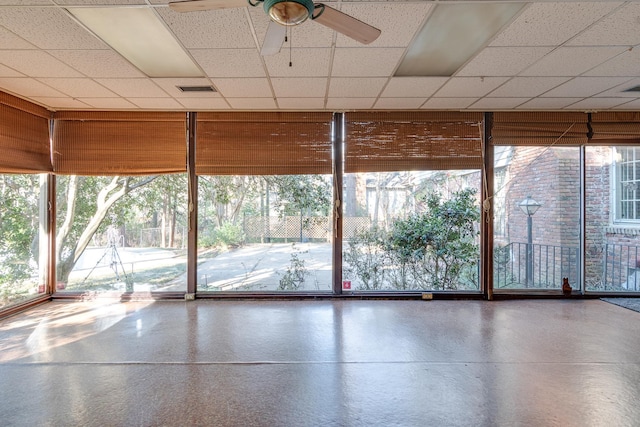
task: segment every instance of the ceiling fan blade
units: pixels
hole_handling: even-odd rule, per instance
[[[261,56],[267,56],[276,54],[280,52],[283,43],[286,35],[286,27],[277,23],[273,21],[270,21],[267,30],[263,43],[261,51]]]
[[[221,9],[234,8],[239,8],[248,6],[247,0],[191,0],[189,1],[184,1],[170,2],[168,7],[177,12],[186,12]]]
[[[342,12],[321,3],[316,3],[316,8],[319,4],[324,7],[324,11],[318,16],[313,18],[313,20],[361,43],[368,44],[374,41],[381,34],[380,30]]]

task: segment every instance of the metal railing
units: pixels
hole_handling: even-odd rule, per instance
[[[640,291],[640,247],[620,244],[606,243],[603,258],[603,271],[602,284],[605,290],[634,291]]]
[[[547,245],[513,242],[505,246],[494,249],[494,288],[524,289],[561,289],[563,278],[568,278],[571,285],[580,283],[580,263],[578,247],[568,246]]]

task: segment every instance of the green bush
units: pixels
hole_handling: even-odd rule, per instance
[[[454,290],[462,286],[473,288],[477,287],[476,273],[479,251],[476,225],[481,215],[474,196],[476,190],[468,189],[453,194],[449,200],[443,200],[439,194],[435,193],[426,197],[426,209],[403,219],[394,220],[388,231],[375,228],[357,233],[350,241],[345,255],[346,273],[359,279],[358,288],[366,290],[392,289],[401,290],[419,289]]]
[[[199,247],[214,247],[218,246],[229,247],[239,247],[244,243],[245,239],[244,231],[241,226],[228,223],[222,224],[222,226],[211,231],[203,230],[199,233],[198,239],[199,243]]]

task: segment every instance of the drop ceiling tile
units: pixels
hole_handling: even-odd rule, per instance
[[[231,108],[225,99],[221,98],[180,98],[179,101],[184,107],[186,109],[191,111],[216,110],[227,110]]]
[[[174,11],[168,8],[156,8],[158,12],[183,45],[188,49],[237,48],[255,48],[256,45],[243,8],[233,9],[214,10],[183,13]]]
[[[245,110],[276,109],[276,104],[273,98],[227,98],[227,100],[233,109]]]
[[[382,78],[331,78],[329,86],[329,98],[364,98],[377,97],[388,79]]]
[[[122,98],[79,98],[78,100],[96,109],[115,110],[123,110],[134,109],[136,106],[133,104]]]
[[[510,25],[492,41],[491,46],[551,46],[558,45],[563,43],[608,13],[621,4],[614,2],[584,2],[580,3],[568,2],[542,2],[532,4]]]
[[[48,0],[0,0],[0,5],[13,6],[28,6],[45,5],[50,6],[52,1]]]
[[[582,100],[582,98],[535,98],[531,100],[521,105],[520,105],[518,109],[545,110],[556,110],[564,108],[572,104]]]
[[[640,44],[640,32],[638,27],[640,23],[640,3],[631,3],[614,12],[591,27],[567,43],[567,45],[597,46],[600,45],[625,45],[632,46]]]
[[[90,97],[97,98],[103,97],[108,98],[117,96],[116,94],[101,85],[90,79],[84,78],[42,78],[38,80],[71,97],[76,98],[86,98]]]
[[[622,104],[615,107],[612,109],[619,110],[631,110],[640,111],[640,99]]]
[[[621,78],[585,77],[577,77],[545,93],[540,96],[547,97],[553,97],[557,98],[566,97],[588,97],[599,93],[623,83],[630,79],[625,77]]]
[[[282,50],[279,54],[264,57],[268,72],[271,77],[325,77],[328,75],[331,58],[331,49],[323,48],[304,48],[300,49],[292,49],[292,52]],[[292,65],[289,67],[290,59]]]
[[[381,96],[386,97],[429,97],[445,83],[450,78],[446,77],[394,77],[390,79]]]
[[[502,85],[492,92],[490,94],[491,97],[535,97],[569,80],[569,77],[515,77]]]
[[[631,88],[640,86],[640,78],[635,79],[629,80],[613,88],[603,92],[597,94],[596,97],[612,97],[633,98],[640,97],[640,92],[635,91],[627,92],[624,91]]]
[[[332,71],[332,76],[372,77],[389,76],[393,73],[404,53],[405,49],[399,48],[338,48],[335,50]]]
[[[152,79],[154,83],[161,87],[166,93],[175,98],[203,98],[220,97],[219,92],[184,92],[179,89],[178,86],[214,86],[208,79],[202,78],[155,78],[157,79]]]
[[[25,75],[5,66],[1,64],[0,65],[0,77],[25,77]]]
[[[267,98],[273,96],[269,81],[265,78],[239,78],[237,79],[215,79],[214,82],[221,95],[227,98]]]
[[[50,109],[56,110],[57,109],[72,109],[85,110],[91,107],[80,100],[66,97],[61,98],[51,97],[33,97],[33,100],[38,103],[45,106]]]
[[[574,76],[579,75],[623,52],[626,48],[616,47],[560,47],[544,57],[533,65],[521,73],[522,76]]]
[[[511,76],[516,75],[528,67],[548,53],[554,48],[550,47],[488,47],[483,50],[457,73],[456,76]]]
[[[0,78],[0,88],[23,97],[41,97],[62,98],[66,95],[34,79],[28,78]]]
[[[195,49],[190,51],[193,56],[208,76],[213,77],[265,77],[265,72],[260,55],[256,49]]]
[[[416,109],[420,108],[423,103],[427,100],[424,96],[420,98],[379,98],[373,107],[376,109]]]
[[[454,110],[460,110],[468,108],[470,105],[478,100],[478,98],[430,98],[422,107],[422,109],[431,109]]]
[[[294,110],[320,110],[324,108],[324,98],[278,98],[277,101],[279,107],[283,109]]]
[[[628,99],[620,98],[588,98],[568,106],[567,109],[576,110],[592,110],[609,109],[628,102]]]
[[[480,99],[475,103],[468,107],[472,109],[497,110],[507,110],[515,108],[520,105],[528,101],[531,98],[490,98],[486,97]]]
[[[96,81],[122,97],[131,98],[160,98],[167,97],[168,94],[150,80],[144,79],[96,79]]]
[[[179,102],[172,98],[167,97],[163,98],[144,98],[128,97],[127,100],[140,108],[150,110],[179,110],[183,108],[183,107]]]
[[[21,38],[13,33],[2,27],[0,27],[0,44],[3,49],[37,49],[34,45]]]
[[[324,78],[273,78],[271,80],[275,93],[278,98],[293,98],[297,97],[312,98],[324,98],[327,90],[328,79]]]
[[[341,98],[337,97],[335,98],[329,98],[326,104],[326,108],[330,110],[364,110],[372,108],[376,98]]]
[[[0,14],[0,24],[30,43],[42,49],[109,49],[106,44],[78,24],[61,9],[52,7],[44,8],[3,8]]]
[[[378,3],[374,5],[367,3],[342,3],[341,11],[381,30],[380,36],[369,45],[373,47],[403,47],[409,44],[416,33],[421,27],[432,6],[425,2],[420,3],[390,4]],[[337,36],[336,47],[357,47],[363,45],[356,41],[341,34]]]
[[[85,5],[142,5],[146,4],[145,0],[55,0],[57,4],[62,5],[76,5],[80,4]],[[169,0],[165,1],[166,4]]]
[[[61,62],[45,52],[36,50],[20,50],[16,51],[4,50],[0,50],[0,63],[31,77],[83,77],[80,73]]]
[[[456,77],[449,79],[445,85],[436,92],[435,96],[439,98],[456,97],[480,97],[485,95],[493,90],[506,81],[507,81],[507,77],[488,77],[484,78],[478,77]]]
[[[640,48],[629,50],[627,50],[621,54],[612,58],[600,65],[592,69],[585,73],[586,76],[627,76],[632,77],[638,75],[638,70],[640,70]]]
[[[52,50],[48,53],[88,77],[97,78],[123,78],[144,77],[144,74],[114,51],[108,50]]]

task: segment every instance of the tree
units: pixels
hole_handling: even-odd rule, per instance
[[[63,187],[65,191],[59,191],[57,204],[58,224],[56,239],[57,269],[57,277],[59,281],[66,282],[71,271],[97,231],[100,227],[107,228],[103,221],[111,208],[125,196],[155,180],[158,176],[134,177],[84,177],[72,175],[67,177],[59,177],[58,186]],[[120,215],[112,215],[112,222],[118,222]],[[124,210],[131,207],[125,204],[120,208]]]
[[[35,265],[38,259],[39,201],[40,194],[39,183],[39,175],[0,175],[0,220],[0,284],[8,284],[12,285],[30,277],[35,273]]]

